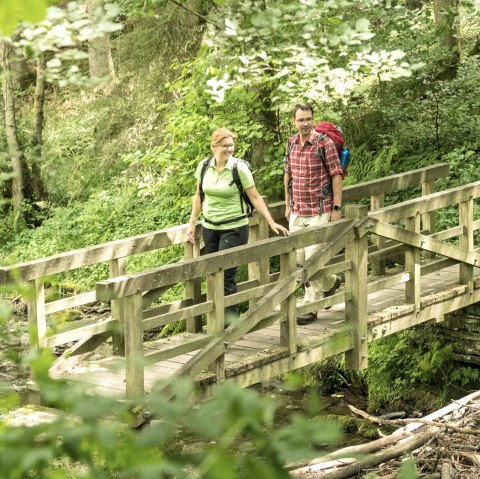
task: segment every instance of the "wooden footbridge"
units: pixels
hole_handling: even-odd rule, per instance
[[[157,381],[189,375],[202,385],[207,394],[217,381],[232,381],[243,387],[249,386],[341,353],[345,353],[347,366],[355,370],[368,367],[368,343],[421,323],[442,321],[448,313],[480,301],[479,255],[474,246],[474,234],[480,224],[474,217],[474,205],[480,194],[480,181],[449,190],[435,192],[435,180],[449,176],[448,164],[440,164],[348,187],[344,191],[344,219],[285,237],[268,237],[268,225],[255,214],[251,219],[251,243],[227,251],[201,256],[199,243],[192,245],[186,239],[187,224],[11,266],[0,269],[0,282],[27,282],[30,292],[27,296],[31,348],[68,345],[66,352],[52,367],[52,375],[83,382],[96,392],[125,398],[137,399],[148,393]],[[108,262],[109,278],[99,278],[95,290],[45,302],[45,280],[52,275]],[[298,291],[306,279],[334,273],[344,274],[345,282],[336,294],[316,302],[302,304],[298,300]],[[181,245],[184,249],[182,260],[146,271],[128,273],[128,262],[133,255]],[[57,323],[58,313],[97,301],[110,302],[112,315],[104,320],[74,321],[65,326]],[[223,271],[229,267],[247,265],[248,279],[240,283],[237,294],[223,297]],[[167,338],[143,341],[147,332],[184,319],[186,323],[186,332]],[[384,207],[384,197],[408,188],[421,193],[417,198]],[[296,265],[296,250],[322,242],[326,246],[303,265]],[[232,325],[224,327],[225,307],[243,303],[245,311]],[[439,212],[447,210],[457,214],[457,226],[448,228],[441,227]],[[295,316],[319,309],[318,321],[298,327]],[[91,354],[101,345],[112,345],[113,356],[105,357]],[[283,218],[284,203],[269,205],[273,218]],[[177,301],[168,301],[170,288],[175,288]]]

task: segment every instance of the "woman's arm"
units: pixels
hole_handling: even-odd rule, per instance
[[[287,237],[290,233],[286,228],[279,224],[274,221],[263,199],[258,192],[255,186],[245,189],[245,191],[255,208],[261,215],[265,217],[271,229],[277,234],[281,233]]]
[[[192,205],[192,209],[189,222],[190,223],[187,232],[187,236],[189,241],[193,244],[195,243],[195,224],[198,217],[201,211],[200,187],[200,182],[197,182],[196,192],[193,198]]]

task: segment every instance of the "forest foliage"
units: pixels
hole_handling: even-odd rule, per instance
[[[2,43],[11,43],[10,71],[3,70],[3,82],[14,78],[15,135],[23,177],[21,207],[16,212],[13,198],[15,178],[8,128],[0,128],[4,154],[0,157],[1,263],[10,264],[143,233],[187,221],[194,184],[193,171],[200,160],[209,155],[209,136],[220,125],[231,128],[239,137],[236,154],[251,160],[259,190],[272,201],[283,198],[283,158],[286,138],[292,133],[290,107],[297,101],[312,101],[318,119],[331,120],[343,126],[352,155],[346,185],[440,162],[449,162],[452,175],[439,186],[443,189],[479,179],[476,163],[480,140],[480,67],[478,48],[477,2],[349,1],[301,2],[293,9],[291,2],[195,2],[179,5],[166,1],[139,2],[123,0],[103,6],[90,17],[74,2],[48,8],[45,20],[38,25],[22,22]],[[92,66],[87,59],[93,42],[108,36],[113,66],[106,77],[92,77]],[[32,140],[37,137],[39,58],[46,60],[41,145]],[[129,263],[129,272],[175,260],[175,251],[171,258],[152,254]],[[67,279],[78,291],[91,285],[98,276],[74,271]],[[452,211],[440,211],[437,225],[447,227]],[[399,201],[406,193],[394,193],[386,201]]]
[[[252,0],[210,1],[120,0],[92,5],[91,15],[76,3],[52,2],[7,0],[0,5],[2,91],[4,116],[0,126],[0,264],[11,264],[183,223],[188,219],[194,184],[193,173],[198,162],[210,154],[209,140],[212,130],[223,125],[239,135],[236,154],[251,161],[259,191],[273,201],[283,198],[283,158],[286,140],[292,132],[290,107],[300,100],[314,103],[317,119],[332,120],[343,127],[353,156],[346,185],[441,162],[449,162],[452,175],[438,186],[444,189],[480,179],[477,165],[480,148],[480,48],[477,1],[462,0],[346,0],[289,2],[285,0],[267,2]],[[372,354],[371,377],[366,379],[379,406],[398,399],[401,391],[412,390],[447,371],[455,378],[448,349],[419,337],[413,356],[411,336],[393,338],[395,357],[411,360],[401,366],[410,372],[391,384],[393,367],[381,355],[393,345],[385,341]],[[148,255],[128,265],[129,271],[145,269],[176,258]],[[80,291],[92,285],[93,275],[73,273],[66,280]],[[439,213],[438,228],[449,227],[452,212],[447,209]],[[102,51],[107,71],[100,70],[91,57],[92,51]],[[282,444],[280,438],[271,460],[277,465]],[[113,432],[107,428],[97,439],[106,442]],[[392,194],[386,201],[402,200],[401,194]]]

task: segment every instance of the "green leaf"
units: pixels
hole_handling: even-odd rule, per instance
[[[398,474],[398,479],[415,479],[419,477],[415,469],[415,465],[411,458],[407,460],[402,464]]]
[[[284,478],[287,479],[290,477],[288,473],[280,467],[275,467],[275,464],[267,463],[259,458],[251,457],[247,457],[245,460],[245,470],[242,477],[249,478],[276,479],[280,479]]]
[[[46,12],[46,0],[2,0],[0,3],[0,30],[3,34],[7,35],[11,34],[18,23],[22,21],[26,21],[34,23],[39,22],[45,18]]]

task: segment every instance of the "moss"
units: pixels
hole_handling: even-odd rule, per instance
[[[380,426],[369,421],[350,416],[334,415],[326,415],[328,416],[323,416],[339,425],[342,430],[345,434],[355,434],[369,440],[374,440],[380,438]],[[389,435],[390,431],[385,432],[382,427],[382,432]]]

